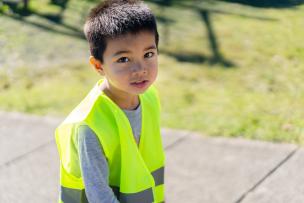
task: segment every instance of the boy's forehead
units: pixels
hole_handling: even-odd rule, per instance
[[[150,46],[156,44],[155,39],[155,34],[152,32],[146,31],[142,31],[138,33],[129,33],[110,39],[107,40],[107,49],[109,49],[109,51],[114,51],[118,49],[123,49],[128,48],[139,47],[143,46],[144,47],[148,45]]]

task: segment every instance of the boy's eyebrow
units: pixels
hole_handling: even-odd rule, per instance
[[[143,50],[146,51],[152,49],[156,49],[156,46],[154,45],[152,45],[148,47]]]
[[[127,50],[121,50],[117,52],[112,55],[112,57],[118,56],[118,55],[127,53],[131,53],[131,51]],[[152,49],[157,49],[155,45],[152,45],[148,47],[143,50],[146,51]]]

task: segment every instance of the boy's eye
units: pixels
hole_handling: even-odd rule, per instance
[[[150,58],[154,56],[154,53],[153,52],[149,52],[145,54],[145,58]]]
[[[118,59],[117,62],[120,63],[124,63],[129,62],[129,59],[126,57],[122,57]]]

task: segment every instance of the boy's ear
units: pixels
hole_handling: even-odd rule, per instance
[[[99,61],[101,60],[96,59],[94,56],[90,56],[89,59],[90,64],[91,64],[96,71],[102,75],[104,75],[104,73],[103,64]]]

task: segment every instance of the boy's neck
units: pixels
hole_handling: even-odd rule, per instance
[[[115,95],[115,90],[111,89],[106,83],[102,83],[100,87],[103,92],[115,103],[122,109],[131,110],[133,110],[137,108],[140,102],[139,100],[139,96],[137,95],[129,95],[121,93],[117,94],[117,92]]]

